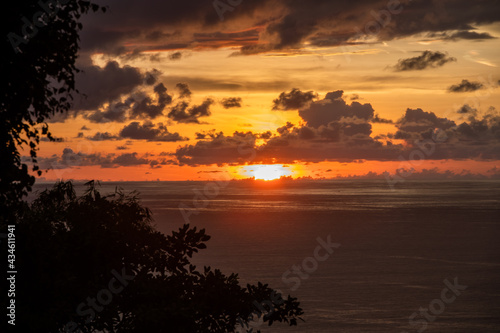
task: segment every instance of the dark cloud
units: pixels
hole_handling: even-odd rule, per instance
[[[104,67],[92,66],[81,68],[82,71],[77,74],[75,80],[77,89],[86,97],[82,96],[75,98],[73,110],[92,110],[97,109],[106,102],[110,103],[116,100],[121,96],[132,92],[136,88],[143,84],[145,76],[137,68],[126,66],[120,67],[116,61],[110,61]]]
[[[212,137],[208,140],[203,140],[199,141],[194,145],[187,145],[176,150],[175,155],[180,164],[194,165],[227,164],[241,164],[246,162],[251,154],[257,138],[252,132],[235,132],[232,136],[218,135]],[[249,150],[245,153],[245,148]]]
[[[203,117],[207,117],[211,115],[210,108],[214,103],[214,99],[207,98],[202,104],[189,107],[189,104],[186,102],[180,102],[175,106],[171,108],[167,116],[171,119],[177,122],[184,123],[200,123],[199,118]]]
[[[171,60],[179,60],[181,59],[183,54],[181,53],[183,52],[175,52],[173,53],[172,53],[167,57]]]
[[[198,140],[202,140],[207,138],[211,138],[213,139],[217,137],[223,136],[223,132],[218,132],[214,129],[211,129],[213,130],[200,132],[195,133],[197,141]]]
[[[317,129],[306,127],[300,127],[278,137],[270,138],[263,146],[256,146],[256,140],[261,136],[260,134],[235,132],[232,136],[220,136],[206,140],[200,141],[193,145],[187,145],[177,149],[176,154],[179,164],[196,165],[213,165],[256,163],[282,163],[305,162],[317,162],[329,160],[344,161],[356,159],[396,159],[400,151],[395,147],[384,147],[380,144],[361,135],[359,136],[354,135],[348,142],[340,142],[332,140],[326,141],[320,137]],[[351,126],[352,134],[356,131]]]
[[[456,85],[449,86],[448,90],[450,92],[471,92],[484,88],[483,84],[479,82],[469,81],[465,79],[460,83]]]
[[[221,103],[222,105],[225,109],[234,108],[241,108],[242,104],[242,98],[238,97],[229,97],[231,98],[226,98],[222,99]]]
[[[395,139],[403,139],[412,142],[416,139],[428,139],[434,131],[435,129],[446,130],[456,126],[455,122],[446,118],[437,117],[433,112],[426,112],[419,108],[417,109],[412,109],[408,108],[406,111],[404,116],[396,123],[397,131],[394,136]]]
[[[88,140],[95,141],[115,140],[119,139],[119,137],[111,134],[112,133],[107,132],[101,133],[102,132],[97,132],[95,135],[86,137]]]
[[[306,123],[297,126],[289,122],[276,129],[275,134],[269,131],[264,133],[236,132],[229,136],[215,130],[197,133],[197,142],[177,149],[175,154],[180,165],[223,165],[227,164],[319,162],[324,161],[352,162],[361,160],[398,161],[418,158],[433,160],[456,159],[468,159],[487,160],[500,158],[500,115],[493,107],[480,119],[475,117],[475,113],[467,109],[468,120],[457,126],[454,121],[420,109],[407,109],[402,118],[395,122],[381,118],[375,114],[371,105],[354,102],[347,104],[343,98],[343,91],[339,90],[327,94],[323,100],[312,102],[308,108],[300,110],[299,114]],[[394,133],[372,137],[372,123],[394,123],[398,130]],[[391,140],[405,140],[404,144]]]
[[[277,99],[273,100],[273,110],[296,110],[302,108],[315,99],[318,95],[312,91],[304,92],[294,87],[290,92],[282,92]]]
[[[133,122],[126,126],[120,131],[119,135],[121,138],[125,138],[137,140],[157,141],[162,142],[173,142],[189,140],[187,138],[183,137],[178,133],[170,133],[165,126],[161,122],[155,125],[147,120],[142,126],[139,122]]]
[[[358,118],[366,121],[372,119],[374,115],[374,111],[370,103],[362,104],[355,101],[348,105],[343,98],[343,90],[338,90],[327,94],[323,100],[313,102],[306,108],[299,110],[299,115],[309,126],[317,128],[323,125],[327,125],[333,121],[339,121],[343,118]]]
[[[189,88],[188,84],[184,83],[178,83],[177,82],[176,87],[179,92],[179,98],[190,98],[192,93]]]
[[[99,166],[102,168],[107,168],[128,167],[145,165],[149,165],[153,168],[158,168],[164,165],[171,164],[174,162],[161,157],[154,159],[151,154],[146,154],[142,156],[135,152],[131,153],[115,154],[116,153],[104,154],[98,153],[88,154],[80,152],[75,152],[70,148],[65,148],[60,156],[55,154],[49,157],[39,157],[39,164],[42,169],[63,169],[78,168],[84,166]]]
[[[128,98],[123,102],[115,102],[110,104],[103,110],[98,110],[84,115],[85,118],[92,122],[96,123],[119,122],[124,122],[127,117],[127,113],[131,106],[134,102],[134,98]]]
[[[154,92],[157,98],[156,104],[149,96],[145,96],[134,104],[130,114],[130,118],[153,119],[161,115],[162,115],[163,111],[167,105],[171,104],[173,98],[167,93],[167,89],[163,83],[158,83],[154,88]]]
[[[475,26],[499,22],[500,5],[497,1],[479,0],[471,4],[469,0],[441,1],[424,0],[416,1],[397,1],[377,0],[344,1],[316,0],[312,6],[310,2],[297,0],[266,0],[244,1],[225,13],[223,22],[210,1],[169,2],[161,3],[146,0],[138,3],[131,0],[107,0],[110,10],[104,15],[90,15],[85,17],[82,38],[83,51],[119,54],[147,51],[171,50],[175,56],[184,49],[200,48],[241,47],[240,54],[252,54],[275,50],[292,51],[307,42],[316,46],[353,45],[361,40],[365,35],[383,41],[415,35],[447,33],[450,39],[483,39],[490,38],[487,34],[473,31]]]
[[[473,115],[475,116],[478,112],[478,110],[472,107],[467,104],[465,104],[457,110],[457,113],[467,115]]]
[[[492,142],[500,143],[500,116],[497,112],[485,114],[482,118],[477,118],[473,114],[467,121],[460,124],[457,128],[455,133],[452,133],[455,139],[462,143],[472,147],[483,146],[490,146]],[[486,158],[488,156],[482,155]]]
[[[393,122],[392,120],[388,119],[382,118],[377,114],[375,114],[373,118],[372,120],[371,118],[371,122],[374,123],[388,124],[392,124]]]
[[[461,31],[453,32],[431,33],[428,36],[428,37],[454,41],[461,40],[484,40],[493,39],[497,38],[485,32],[479,33],[475,31],[465,30]]]
[[[138,154],[134,152],[135,153],[128,153],[122,154],[114,158],[111,162],[113,165],[124,166],[135,166],[149,164],[153,162],[145,158],[137,158]]]
[[[453,57],[449,57],[446,53],[429,51],[428,50],[423,52],[420,56],[404,59],[400,59],[395,67],[395,71],[400,71],[423,70],[429,68],[435,68],[443,66],[447,63],[456,61],[457,59]]]
[[[144,77],[144,82],[145,84],[150,86],[155,84],[158,80],[158,78],[161,74],[161,72],[155,69],[151,70],[153,71],[146,72],[145,79]]]

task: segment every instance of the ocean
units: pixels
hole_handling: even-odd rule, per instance
[[[152,210],[157,229],[167,234],[186,223],[205,229],[212,238],[207,244],[208,248],[195,255],[193,262],[200,267],[205,265],[220,269],[225,273],[238,273],[242,284],[263,282],[287,295],[297,296],[305,313],[297,328],[278,323],[268,328],[257,323],[253,326],[265,332],[465,332],[500,332],[500,181],[408,181],[400,183],[392,190],[384,180],[304,180],[300,181],[158,182],[103,182],[101,191],[105,193],[120,187],[126,192],[137,190],[144,205]],[[35,185],[35,191],[48,186],[47,182]],[[83,188],[80,182],[77,188],[80,192]]]

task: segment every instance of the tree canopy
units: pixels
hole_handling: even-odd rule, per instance
[[[14,203],[28,193],[35,180],[31,174],[28,165],[21,157],[21,150],[28,149],[31,159],[33,172],[41,173],[37,164],[37,151],[41,139],[55,140],[50,133],[46,120],[54,114],[66,112],[70,109],[75,89],[75,74],[78,70],[75,65],[79,48],[79,31],[83,28],[79,20],[82,15],[90,11],[107,10],[89,1],[49,0],[21,0],[10,3],[1,14],[1,39],[0,87],[0,207]]]
[[[71,182],[59,182],[52,189],[43,191],[31,204],[26,204],[17,226],[16,236],[24,245],[17,250],[17,260],[23,274],[18,276],[18,327],[24,332],[65,332],[79,332],[107,331],[112,332],[190,332],[235,332],[235,326],[249,323],[252,314],[262,316],[265,323],[284,322],[294,326],[302,313],[298,300],[289,296],[285,299],[266,284],[240,286],[237,274],[225,275],[220,271],[207,266],[200,270],[189,262],[192,256],[205,246],[210,237],[202,230],[186,225],[167,236],[153,229],[151,211],[141,206],[136,193],[126,194],[119,190],[110,195],[101,195],[93,182],[88,183],[88,191],[78,198]]]

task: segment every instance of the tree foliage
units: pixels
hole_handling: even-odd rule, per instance
[[[18,250],[18,264],[22,269],[23,274],[18,276],[18,301],[19,320],[15,325],[24,332],[64,332],[66,327],[78,327],[83,332],[105,331],[112,332],[190,332],[234,332],[238,323],[248,323],[253,311],[258,313],[256,305],[264,304],[263,321],[270,325],[275,322],[285,322],[294,326],[302,312],[296,299],[289,296],[285,301],[273,290],[264,284],[240,286],[237,274],[225,275],[218,270],[207,267],[200,269],[190,263],[192,256],[205,246],[209,238],[204,229],[190,228],[188,224],[167,236],[154,229],[150,210],[141,206],[136,194],[125,194],[119,190],[111,195],[102,196],[91,181],[85,194],[77,198],[71,182],[59,182],[52,189],[42,192],[32,204],[26,205],[17,228],[17,238],[23,240],[24,246]],[[112,271],[123,272],[133,276],[121,292],[114,294],[108,305],[99,303],[100,296],[108,302],[100,290],[109,288],[109,282],[114,276]],[[92,318],[89,297],[97,299]]]
[[[54,140],[45,121],[54,114],[66,112],[70,109],[75,89],[75,74],[78,70],[75,65],[79,47],[79,35],[82,25],[79,21],[82,14],[105,9],[89,1],[47,0],[20,0],[11,2],[1,12],[1,39],[0,84],[0,207],[4,207],[10,203],[14,203],[28,193],[35,180],[30,171],[26,162],[21,157],[20,150],[28,149],[33,164],[32,171],[41,173],[37,164],[37,151],[41,139]]]

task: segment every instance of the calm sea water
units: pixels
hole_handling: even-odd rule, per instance
[[[166,234],[188,222],[195,226],[205,228],[212,237],[207,246],[193,261],[198,265],[219,268],[225,273],[238,272],[242,283],[265,282],[287,294],[298,297],[305,312],[304,322],[295,328],[274,325],[270,328],[258,326],[265,332],[414,332],[500,332],[500,181],[431,181],[408,181],[391,190],[385,181],[298,181],[292,182],[143,182],[103,183],[102,192],[110,192],[117,186],[127,191],[138,190],[143,203],[153,211],[157,228]],[[320,251],[322,261],[313,259],[320,240],[328,239],[341,245],[327,257]],[[446,288],[445,279],[452,283],[456,280],[467,289],[444,293],[449,301],[442,301],[442,290]],[[411,322],[409,317],[421,309],[427,314],[416,315]],[[187,220],[183,217],[179,205],[183,207]],[[48,184],[38,184],[35,188],[40,189]],[[302,273],[292,272],[295,265]]]

